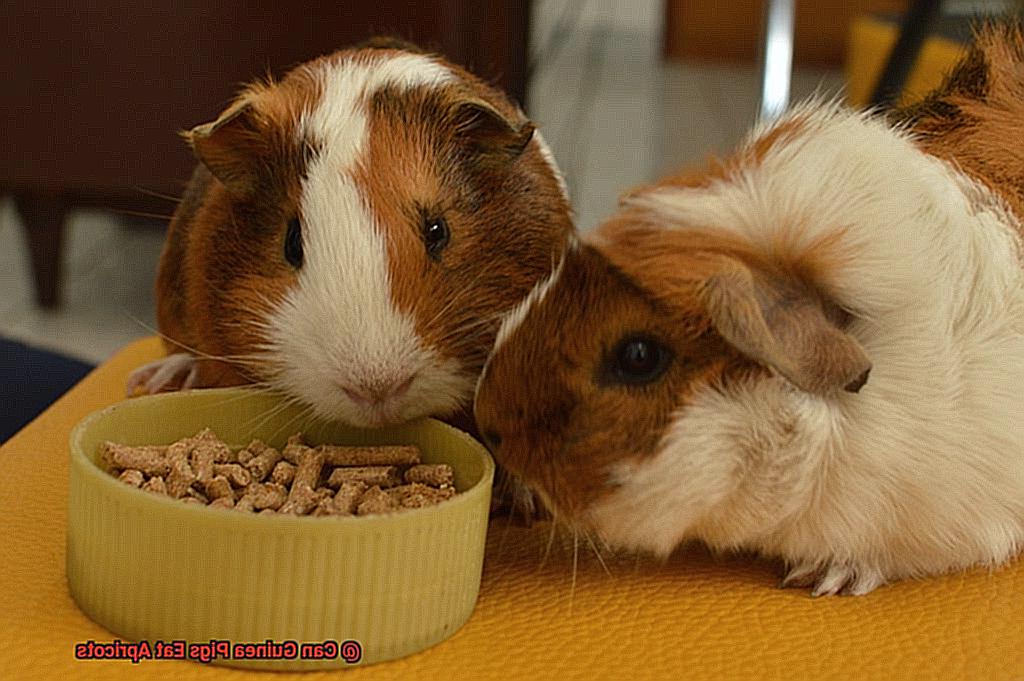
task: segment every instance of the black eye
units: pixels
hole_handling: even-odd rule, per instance
[[[448,245],[450,238],[450,233],[449,228],[445,220],[439,216],[432,218],[426,218],[423,223],[423,236],[427,252],[433,259],[439,259],[439,253]]]
[[[638,336],[628,336],[620,341],[612,352],[610,371],[612,381],[629,385],[642,385],[651,383],[660,378],[667,368],[672,357],[672,352],[659,343],[649,338]]]
[[[284,256],[287,262],[297,269],[301,267],[303,262],[303,249],[301,223],[298,217],[294,217],[288,221],[284,242]]]

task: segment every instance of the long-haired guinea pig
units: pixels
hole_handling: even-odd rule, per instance
[[[499,462],[532,486],[559,517],[597,534],[611,547],[666,555],[684,541],[697,540],[719,550],[752,550],[787,562],[785,585],[812,586],[814,594],[865,593],[889,581],[1006,561],[1024,547],[1024,277],[1019,219],[1009,199],[1024,183],[1022,63],[1011,69],[989,65],[986,88],[974,88],[970,130],[946,121],[975,150],[987,141],[1002,165],[971,164],[993,174],[972,176],[921,149],[924,140],[875,118],[819,102],[798,107],[775,124],[756,129],[735,155],[701,173],[680,175],[626,195],[617,215],[566,253],[555,269],[504,322],[476,392],[477,423]],[[1017,99],[986,99],[984,92],[1005,93],[1008,77],[1017,78]],[[955,158],[956,140],[931,138],[926,142]],[[947,88],[947,105],[929,109],[949,117],[957,101]],[[975,56],[987,64],[989,42]]]
[[[129,392],[257,383],[282,391],[326,417],[366,427],[469,409],[476,380],[494,339],[500,318],[551,272],[573,230],[564,184],[550,153],[534,126],[503,94],[453,64],[400,42],[377,40],[299,65],[279,80],[251,83],[217,119],[184,134],[200,161],[169,228],[157,279],[157,317],[169,356],[135,371],[129,382]]]

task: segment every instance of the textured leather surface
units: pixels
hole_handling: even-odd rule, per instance
[[[867,596],[811,599],[805,590],[777,590],[779,566],[746,558],[710,556],[699,547],[679,552],[664,564],[624,557],[606,557],[604,569],[586,540],[581,537],[574,579],[572,542],[556,537],[545,560],[551,525],[540,524],[529,529],[492,522],[479,602],[469,622],[448,641],[403,660],[339,672],[295,674],[309,680],[330,676],[354,679],[555,678],[565,681],[605,678],[761,679],[1024,679],[1024,559],[991,574],[985,570],[886,586]],[[112,640],[112,635],[87,619],[72,603],[64,580],[64,548],[67,490],[67,442],[69,431],[83,415],[120,399],[128,370],[159,355],[158,343],[150,339],[125,348],[0,449],[0,538],[0,678],[173,679],[177,681],[264,678],[279,681],[293,675],[228,669],[178,661],[80,661],[73,657],[75,642]]]

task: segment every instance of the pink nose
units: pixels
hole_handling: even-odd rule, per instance
[[[406,393],[414,380],[415,376],[410,376],[403,379],[367,381],[357,384],[354,388],[344,387],[343,389],[346,395],[356,403],[367,407],[377,406],[391,399],[395,399]]]

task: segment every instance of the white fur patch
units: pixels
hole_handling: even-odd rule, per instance
[[[833,593],[844,586],[859,594],[888,580],[1005,561],[1024,546],[1024,290],[1018,222],[998,197],[951,166],[919,151],[907,135],[887,128],[882,122],[829,105],[810,104],[778,122],[800,117],[798,132],[728,178],[700,188],[660,188],[626,199],[627,204],[650,212],[666,229],[699,229],[742,239],[770,257],[828,244],[831,266],[816,284],[855,316],[847,330],[858,339],[874,364],[869,380],[859,393],[820,398],[798,392],[777,376],[699,393],[676,416],[654,457],[622,463],[611,472],[619,486],[589,510],[589,522],[612,544],[666,554],[683,540],[700,539],[714,547],[754,549],[785,558],[799,574],[819,572],[818,593]]]
[[[370,95],[384,87],[436,87],[455,79],[448,69],[426,56],[403,54],[365,62],[349,59],[326,66],[319,74],[323,92],[320,103],[302,119],[299,134],[320,150],[308,166],[301,201],[304,259],[297,283],[270,318],[267,351],[275,358],[276,373],[270,381],[289,393],[303,398],[322,416],[368,426],[456,409],[474,381],[454,360],[442,360],[419,341],[413,319],[397,310],[391,300],[387,248],[381,230],[351,174],[366,145],[368,125],[366,105]],[[416,378],[406,394],[374,411],[351,400],[344,391],[368,385],[397,384],[415,374]]]
[[[402,53],[396,56],[382,57],[366,62],[347,59],[329,66],[316,75],[323,85],[323,94],[317,106],[303,118],[299,131],[300,138],[314,141],[323,147],[322,164],[336,172],[346,172],[352,167],[365,145],[367,123],[365,106],[369,96],[385,87],[404,89],[419,87],[438,87],[455,80],[454,75],[444,66],[424,55]]]

